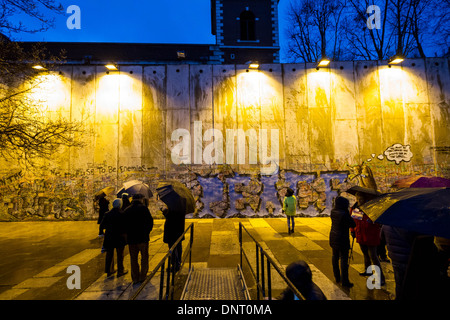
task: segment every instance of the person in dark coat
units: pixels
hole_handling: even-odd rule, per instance
[[[129,199],[129,194],[127,193],[123,193],[122,196],[122,209],[123,211],[127,209],[126,208],[131,205],[131,203]]]
[[[148,207],[143,204],[144,197],[140,194],[134,195],[130,206],[124,212],[126,218],[127,240],[130,254],[131,274],[133,283],[139,283],[145,281],[149,266],[149,254],[148,250],[150,238],[150,233],[153,227],[153,219],[149,210]],[[140,266],[138,260],[139,252],[141,255],[141,261]]]
[[[309,266],[306,262],[302,260],[298,260],[290,264],[286,269],[286,276],[299,291],[303,296],[307,300],[328,300],[324,294],[320,288],[312,281],[312,273]],[[293,291],[288,287],[281,294],[277,299],[280,300],[300,300],[299,297],[296,297]]]
[[[381,238],[381,225],[372,221],[359,207],[365,203],[373,199],[375,196],[367,193],[359,192],[355,194],[357,201],[350,210],[352,217],[357,225],[351,230],[352,234],[356,239],[356,242],[359,244],[364,257],[365,270],[359,274],[362,276],[371,276],[372,274],[367,272],[368,267],[372,265],[378,266],[380,271],[380,281],[381,285],[385,285],[385,278],[377,252],[377,248],[380,244]]]
[[[349,236],[350,238],[350,228],[354,228],[356,225],[349,212],[349,200],[341,196],[337,196],[334,201],[334,206],[331,212],[330,217],[332,221],[329,239],[329,243],[332,249],[332,265],[335,278],[338,283],[342,280],[342,286],[351,287],[354,285],[349,281],[348,274],[348,270],[349,266],[348,263],[350,244]],[[340,269],[339,266],[339,259],[340,261]]]
[[[162,210],[165,220],[163,241],[168,244],[169,250],[174,245],[179,238],[183,235],[185,228],[186,199],[173,191],[170,191],[160,199],[168,206]],[[173,266],[177,272],[181,266],[182,252],[182,243],[183,237],[174,250],[172,260]]]
[[[121,209],[122,203],[122,199],[115,199],[113,202],[113,207],[110,211],[106,212],[102,221],[100,228],[105,231],[105,234],[103,243],[103,247],[106,251],[105,264],[105,271],[108,277],[115,273],[114,266],[114,250],[116,250],[117,256],[117,276],[119,277],[129,272],[124,269],[123,261],[124,257],[124,249],[126,245],[126,238],[125,219],[123,211]]]
[[[106,195],[103,191],[100,195],[96,196],[96,200],[98,205],[98,210],[99,214],[98,217],[97,224],[99,224],[99,237],[103,237],[104,235],[103,230],[101,227],[101,223],[104,217],[104,214],[109,211],[109,202],[106,198]]]

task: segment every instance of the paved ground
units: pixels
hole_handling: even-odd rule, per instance
[[[98,226],[94,220],[81,222],[35,222],[1,223],[0,246],[2,251],[0,263],[0,300],[58,300],[87,299],[91,300],[128,299],[138,288],[131,284],[131,277],[129,273],[119,278],[115,277],[107,278],[103,272],[104,266],[104,256],[101,252],[102,240],[97,238]],[[308,262],[313,272],[313,279],[329,299],[338,300],[386,300],[393,299],[394,286],[392,268],[389,263],[382,263],[387,284],[379,289],[367,289],[366,278],[357,274],[364,269],[362,255],[358,245],[354,245],[354,258],[349,269],[350,279],[356,286],[348,290],[334,282],[331,263],[331,250],[328,241],[331,220],[327,218],[296,218],[295,234],[288,234],[285,218],[237,219],[188,219],[186,225],[194,223],[194,241],[192,261],[195,268],[219,268],[228,267],[235,268],[239,260],[239,223],[241,222],[283,269],[295,259],[302,259]],[[155,267],[168,250],[167,245],[162,242],[163,220],[156,220],[150,241],[150,271]],[[81,275],[81,289],[68,289],[67,281],[72,274],[67,272],[67,268],[72,265],[79,266]],[[244,234],[243,246],[253,261],[255,247],[250,238]],[[142,299],[153,296],[158,276],[143,292]],[[275,274],[273,286],[274,296],[286,286]],[[125,266],[129,270],[129,256],[126,248]],[[255,286],[251,279],[246,279],[250,288]],[[189,242],[188,236],[183,246]],[[244,271],[248,267],[244,263]]]

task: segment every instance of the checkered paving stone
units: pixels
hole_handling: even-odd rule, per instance
[[[357,274],[364,270],[363,259],[359,246],[355,243],[353,250],[354,260],[351,261],[349,272],[351,281],[356,285],[350,289],[344,288],[334,282],[331,264],[331,249],[328,243],[331,218],[295,218],[295,231],[292,235],[287,232],[286,218],[188,219],[186,224],[195,223],[193,258],[193,265],[199,265],[206,270],[214,268],[221,269],[225,260],[229,265],[239,258],[239,241],[238,237],[239,223],[243,224],[281,268],[285,269],[287,265],[297,259],[303,259],[308,263],[313,273],[313,280],[324,292],[329,299],[342,300],[354,299],[359,300],[375,299],[386,300],[393,296],[395,286],[392,269],[390,263],[382,263],[387,285],[381,290],[370,291],[366,286],[366,279]],[[40,271],[0,292],[0,300],[23,299],[31,299],[35,296],[42,298],[42,292],[56,286],[65,287],[65,281],[69,275],[65,273],[67,266],[73,264],[86,265],[94,263],[101,267],[91,268],[99,275],[91,274],[92,282],[84,287],[83,291],[76,295],[77,299],[101,300],[110,299],[128,299],[137,288],[132,286],[130,273],[120,277],[107,278],[102,269],[104,260],[100,250],[102,241],[89,240],[90,244],[78,252],[57,262],[49,264],[47,268]],[[98,226],[95,222],[58,222],[57,229],[53,223],[16,223],[8,223],[7,228],[12,232],[5,232],[0,239],[0,245],[7,247],[12,244],[16,245],[14,254],[28,255],[26,241],[31,238],[40,245],[44,246],[48,240],[52,247],[61,240],[66,240],[64,246],[78,238],[91,239]],[[164,220],[155,220],[155,225],[151,235],[149,250],[150,256],[150,272],[167,252],[167,244],[163,244],[162,237]],[[255,245],[249,237],[243,236],[243,246],[249,256],[250,260],[254,265]],[[274,271],[273,288],[281,290],[286,286]],[[143,299],[151,299],[154,295],[154,289],[151,282],[148,289],[144,289]],[[203,281],[220,281],[205,273]],[[124,261],[126,269],[130,270],[128,255]],[[183,243],[185,250],[189,242],[189,235]],[[7,272],[12,268],[8,265],[8,269],[0,269],[0,274]],[[27,269],[33,270],[32,264]],[[39,231],[34,227],[39,225]],[[23,244],[17,248],[17,243]],[[40,295],[33,294],[41,291]],[[98,248],[92,247],[98,244]],[[67,234],[67,239],[63,238]]]

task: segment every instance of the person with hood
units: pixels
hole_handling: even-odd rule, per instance
[[[105,263],[105,271],[108,277],[115,273],[114,266],[114,250],[116,250],[117,256],[117,276],[119,277],[129,272],[124,269],[123,258],[124,260],[124,249],[126,245],[126,232],[124,224],[125,220],[124,214],[121,208],[122,204],[122,200],[118,198],[113,201],[113,207],[110,211],[106,212],[100,226],[101,229],[105,231],[103,246],[106,252]]]
[[[287,190],[285,196],[283,200],[283,212],[286,214],[287,218],[288,232],[289,234],[294,233],[295,222],[294,219],[296,212],[296,197],[294,196],[294,192],[291,188],[287,188]],[[291,221],[292,223],[292,230],[291,227]]]
[[[298,260],[290,264],[286,269],[286,275],[287,277],[303,296],[307,300],[328,300],[324,294],[320,288],[312,281],[312,273],[309,266],[306,262],[302,260]],[[300,300],[300,298],[296,296],[292,290],[288,287],[283,291],[277,299],[280,300]]]
[[[348,274],[348,270],[349,266],[348,263],[350,244],[349,235],[350,228],[354,228],[356,225],[349,212],[349,199],[339,196],[334,199],[334,205],[331,211],[330,216],[332,222],[329,239],[329,243],[332,249],[332,263],[335,280],[339,283],[342,279],[342,285],[348,287],[353,287],[353,284],[349,281]],[[339,266],[339,259],[340,261],[340,269]]]
[[[149,250],[150,233],[153,227],[153,219],[147,206],[145,206],[143,202],[144,196],[140,194],[137,194],[133,196],[131,204],[125,211],[127,234],[127,240],[130,254],[131,272],[132,280],[134,284],[142,282],[145,280],[149,266],[149,255],[148,248]],[[139,252],[141,255],[141,261],[140,266],[138,260]]]

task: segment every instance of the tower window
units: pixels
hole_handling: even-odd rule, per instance
[[[255,23],[255,15],[250,11],[243,11],[240,15],[240,40],[243,41],[248,40],[252,41],[256,40]]]

